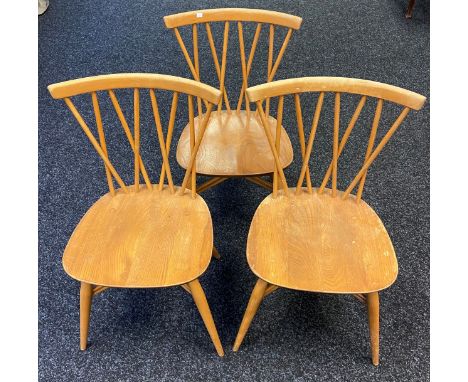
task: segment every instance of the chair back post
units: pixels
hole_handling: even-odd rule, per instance
[[[277,197],[278,189],[278,177],[281,181],[285,195],[289,196],[285,176],[279,161],[279,142],[273,140],[266,114],[262,106],[263,101],[278,97],[278,119],[282,120],[284,97],[291,95],[294,99],[298,132],[302,162],[301,170],[296,186],[295,195],[302,193],[305,178],[308,193],[313,194],[309,163],[316,135],[325,94],[334,93],[334,113],[332,151],[332,158],[320,185],[315,192],[322,194],[331,180],[331,196],[336,197],[340,194],[342,199],[346,199],[357,186],[357,192],[354,199],[358,204],[361,199],[368,170],[377,157],[411,110],[420,110],[424,105],[426,98],[421,95],[402,88],[377,82],[351,78],[333,77],[304,77],[277,81],[248,88],[246,92],[250,102],[255,102],[275,161],[275,167],[273,189],[273,197]],[[338,180],[339,158],[358,119],[369,97],[377,98],[377,102],[366,150],[364,162],[358,172],[345,190],[338,192]],[[385,101],[397,104],[403,107],[399,115],[385,134],[381,141],[375,146],[376,137]],[[302,93],[319,93],[313,117],[307,145],[305,136],[301,103],[301,97]],[[340,115],[342,107],[342,97],[345,93],[362,95],[347,126],[340,140]]]
[[[140,141],[140,107],[142,90],[149,90],[149,94],[159,146],[163,161],[157,186],[159,191],[163,190],[166,178],[169,190],[172,194],[176,194],[176,189],[173,182],[169,160],[169,152],[173,134],[179,97],[179,93],[187,94],[189,102],[189,118],[192,127],[191,152],[190,166],[186,170],[183,183],[179,190],[178,195],[184,195],[189,176],[192,175],[191,192],[192,197],[196,197],[196,177],[195,159],[209,119],[213,105],[218,105],[221,94],[219,90],[196,81],[167,75],[136,73],[123,73],[90,77],[53,84],[48,87],[53,99],[63,99],[104,163],[105,171],[110,194],[115,196],[114,178],[122,191],[126,193],[139,191],[141,187],[140,182],[140,175],[142,175],[147,189],[151,190],[154,186],[149,177],[141,156]],[[108,94],[134,155],[134,180],[132,190],[126,185],[109,158],[101,112],[98,97],[98,92],[104,92]],[[70,98],[90,93],[99,141],[98,141]],[[116,89],[133,89],[133,135],[124,115],[116,94]],[[166,138],[164,135],[156,91],[172,91],[172,100]],[[208,106],[196,138],[193,128],[193,96],[202,101]]]

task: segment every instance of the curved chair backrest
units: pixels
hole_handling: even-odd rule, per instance
[[[426,98],[419,94],[397,87],[377,82],[351,78],[329,77],[305,77],[277,81],[252,87],[246,90],[250,101],[256,103],[263,125],[267,127],[267,120],[263,106],[263,101],[272,98],[278,97],[277,133],[281,127],[283,112],[284,97],[291,95],[294,99],[297,124],[303,162],[299,178],[296,185],[296,194],[301,193],[305,178],[308,192],[312,194],[312,183],[310,175],[309,162],[323,104],[325,93],[334,93],[333,153],[329,167],[318,189],[318,193],[322,193],[332,177],[332,197],[337,195],[338,160],[366,102],[368,97],[377,98],[377,104],[371,128],[364,162],[357,174],[346,189],[341,194],[343,199],[347,198],[354,188],[358,186],[356,201],[360,201],[368,169],[405,118],[411,109],[418,110],[424,105]],[[378,127],[382,112],[384,101],[388,101],[403,106],[402,111],[378,144],[374,147]],[[302,93],[319,92],[308,141],[306,146],[300,97]],[[348,93],[361,95],[360,100],[340,141],[340,107],[342,93]],[[279,178],[285,194],[289,194],[288,186],[278,156],[280,140],[274,140],[269,128],[264,128],[275,159],[275,172],[273,194],[277,195]]]
[[[250,108],[245,92],[248,87],[248,80],[261,31],[263,24],[269,24],[268,66],[266,72],[266,82],[272,81],[275,75],[290,39],[293,31],[299,29],[302,22],[302,18],[288,14],[265,10],[237,8],[224,8],[193,11],[165,16],[164,20],[166,27],[174,30],[175,35],[184,55],[194,79],[200,82],[199,43],[199,37],[198,24],[204,24],[219,83],[219,87],[223,95],[218,105],[218,110],[222,109],[223,99],[227,110],[231,111],[228,95],[225,85],[225,78],[227,62],[227,55],[230,21],[237,21],[238,36],[241,62],[242,87],[238,98],[236,110],[239,111],[244,101],[248,113]],[[220,64],[210,24],[213,22],[224,22],[224,28],[221,60]],[[251,22],[257,24],[248,59],[246,55],[244,41],[244,32],[242,22]],[[185,26],[192,26],[193,62],[183,41],[178,28]],[[282,27],[287,28],[287,32],[276,59],[273,60],[275,32],[275,27]],[[202,111],[202,104],[198,102],[199,115]]]
[[[191,143],[192,151],[190,161],[186,171],[182,185],[178,191],[179,195],[184,194],[191,174],[192,178],[191,190],[193,198],[196,192],[195,171],[194,165],[196,155],[214,104],[218,103],[222,92],[212,87],[192,80],[166,75],[137,73],[127,74],[122,73],[83,78],[54,84],[48,87],[53,98],[64,100],[104,163],[110,194],[115,195],[114,179],[124,192],[130,192],[111,162],[108,155],[104,130],[98,98],[98,92],[107,92],[134,154],[134,191],[138,192],[140,185],[140,172],[143,177],[147,187],[152,190],[153,185],[149,177],[140,153],[140,96],[143,89],[148,89],[160,148],[163,160],[158,187],[161,191],[167,176],[169,189],[172,193],[176,192],[172,179],[169,158],[169,151],[175,122],[178,103],[180,93],[186,94],[188,98],[189,117],[191,130]],[[98,140],[97,140],[70,98],[83,94],[90,94],[97,128]],[[166,138],[164,136],[155,89],[169,91],[173,93],[171,109]],[[126,120],[117,97],[115,89],[133,89],[134,129],[133,135]],[[195,141],[193,97],[199,97],[207,103],[207,111]]]

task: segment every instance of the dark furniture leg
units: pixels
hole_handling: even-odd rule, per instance
[[[409,1],[405,17],[408,18],[412,18],[412,15],[415,3],[416,0],[409,0]]]

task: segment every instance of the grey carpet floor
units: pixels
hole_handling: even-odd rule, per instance
[[[417,1],[413,20],[404,19],[405,0],[255,1],[173,1],[90,1],[56,0],[39,20],[39,375],[41,381],[310,381],[425,381],[429,379],[429,102],[420,112],[412,113],[369,172],[364,198],[380,215],[393,241],[399,262],[399,276],[395,284],[381,294],[381,366],[371,365],[366,310],[354,297],[313,294],[281,289],[268,297],[262,305],[239,352],[233,353],[231,348],[255,280],[244,257],[250,219],[267,192],[241,179],[226,182],[203,195],[212,212],[216,245],[222,256],[222,261],[213,261],[202,280],[226,353],[224,358],[217,357],[201,319],[189,295],[180,288],[156,290],[110,290],[98,296],[93,305],[88,351],[79,351],[79,283],[66,275],[61,264],[62,252],[74,228],[85,212],[106,190],[101,163],[64,104],[51,98],[45,87],[51,83],[91,75],[116,72],[156,72],[191,77],[173,34],[164,28],[163,15],[199,8],[236,7],[266,8],[301,15],[304,20],[302,29],[294,34],[276,78],[323,75],[365,78],[401,86],[429,96],[429,2]],[[239,64],[234,48],[227,81],[233,89],[239,84]],[[340,162],[341,186],[350,174],[354,155],[353,150]],[[250,84],[264,82],[265,72],[253,68]],[[343,121],[348,120],[351,111],[352,100],[343,105]],[[297,158],[287,173],[288,179],[294,178],[299,166]],[[203,69],[211,58],[205,45],[202,61]],[[326,140],[318,140],[316,150],[327,152]],[[318,158],[317,171],[323,171],[326,157]],[[180,181],[183,172],[173,165],[176,179]],[[294,147],[299,147],[295,132],[290,134]],[[213,72],[203,73],[201,78],[214,79]],[[245,32],[249,48],[253,30]],[[285,125],[292,124],[294,116],[286,115]],[[325,111],[324,119],[331,126],[330,112]],[[231,44],[237,44],[237,36],[232,32]],[[131,168],[123,175],[130,179]]]

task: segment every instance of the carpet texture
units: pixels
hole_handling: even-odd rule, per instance
[[[88,208],[107,190],[102,164],[63,102],[53,100],[45,87],[52,83],[91,75],[119,72],[153,72],[191,77],[173,33],[165,29],[162,17],[168,14],[201,8],[232,7],[266,8],[298,15],[304,19],[302,28],[294,34],[275,78],[323,75],[357,77],[393,84],[429,96],[429,3],[417,1],[412,21],[405,19],[406,0],[257,1],[174,1],[51,1],[48,11],[39,18],[39,376],[41,381],[422,381],[429,380],[429,101],[421,111],[411,114],[371,168],[363,197],[380,216],[392,238],[399,262],[399,277],[394,285],[381,293],[381,366],[371,365],[366,308],[352,297],[304,293],[282,289],[267,297],[261,306],[238,353],[233,353],[231,349],[255,279],[246,262],[245,251],[249,224],[256,208],[268,192],[241,179],[229,181],[203,194],[212,213],[216,245],[222,257],[221,261],[213,261],[201,279],[226,353],[224,359],[217,356],[192,299],[182,288],[134,290],[109,290],[95,298],[92,311],[88,351],[79,351],[79,283],[66,275],[61,262],[63,250],[74,228]],[[374,101],[370,101],[362,122],[349,146],[358,147],[340,157],[340,187],[351,178],[354,164],[365,151],[365,143],[358,143],[368,135]],[[322,136],[315,145],[314,170],[318,179],[328,165],[332,120],[332,98],[323,113]],[[114,143],[110,149],[126,154],[115,158],[125,180],[131,180],[131,164],[124,169],[130,154],[122,132],[107,100],[102,100],[103,113],[113,119],[116,128],[106,130]],[[227,82],[233,95],[241,82],[236,26],[232,24]],[[263,30],[250,80],[250,85],[264,82],[266,73],[267,34]],[[287,172],[288,179],[294,179],[299,169],[298,141],[294,126],[294,115],[287,114],[284,122],[295,148],[296,159]],[[206,37],[201,48],[202,79],[217,87]],[[151,173],[156,174],[161,159],[145,145],[144,152]],[[351,97],[343,99],[342,126],[349,120],[357,100]],[[397,111],[390,107],[385,109],[380,138]],[[131,97],[122,93],[122,105],[131,123]],[[153,127],[145,100],[142,128]],[[249,50],[254,30],[245,26],[245,40]],[[173,164],[175,181],[180,182],[184,172]],[[310,126],[312,102],[304,105],[308,111],[305,126]],[[221,52],[220,27],[216,27],[216,45]],[[143,139],[156,143],[155,136],[143,132]],[[161,97],[161,109],[166,109],[170,99]],[[186,44],[190,45],[190,33],[182,31]],[[184,123],[180,118],[175,130],[180,133]],[[276,53],[284,32],[278,32]],[[92,114],[83,112],[92,126]],[[77,103],[83,111],[84,103],[88,99]]]

